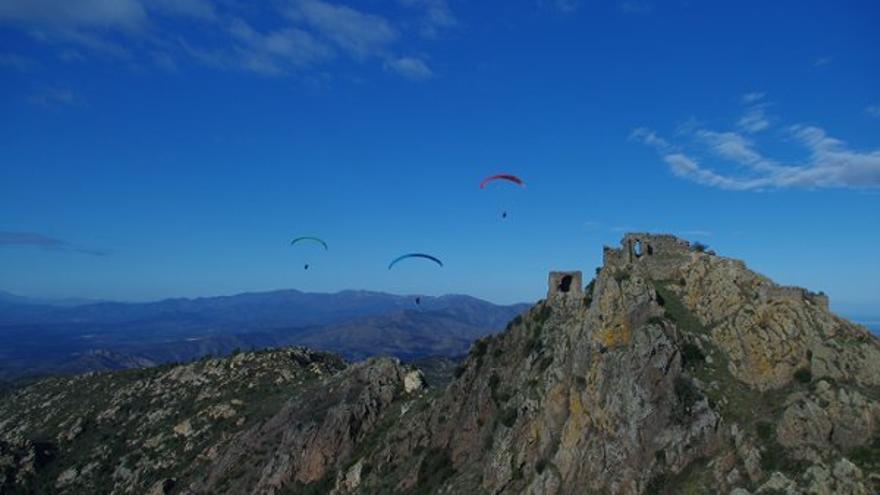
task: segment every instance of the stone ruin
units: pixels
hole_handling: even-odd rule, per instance
[[[692,256],[714,256],[714,252],[696,253],[689,242],[668,234],[627,233],[621,241],[620,248],[604,247],[603,254],[604,267],[614,270],[631,271],[654,280],[671,280],[680,278],[680,268],[689,262]],[[547,300],[551,300],[558,297],[583,296],[582,272],[578,271],[552,271],[549,276]],[[827,309],[829,303],[828,296],[821,292],[817,293],[797,287],[780,286],[770,283],[760,291],[762,300],[805,300]],[[728,260],[740,264],[745,270],[745,264],[738,260]]]
[[[549,275],[547,301],[551,300],[558,297],[583,297],[583,284],[581,271],[552,271]]]

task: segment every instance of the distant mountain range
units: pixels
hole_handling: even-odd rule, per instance
[[[277,291],[191,299],[180,298],[144,303],[54,301],[28,298],[0,291],[0,378],[7,379],[49,373],[68,373],[140,367],[169,362],[187,361],[207,355],[225,354],[236,349],[255,349],[291,345],[306,345],[312,348],[333,351],[352,360],[379,354],[393,355],[405,359],[416,359],[431,355],[458,356],[465,353],[473,340],[503,328],[506,323],[526,308],[525,304],[502,306],[464,295],[420,298],[420,304],[415,304],[415,297],[365,291],[346,291],[330,294],[306,293],[294,290]]]

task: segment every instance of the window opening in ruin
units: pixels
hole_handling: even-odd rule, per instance
[[[634,244],[633,245],[633,253],[636,257],[640,257],[643,253],[642,246],[642,244],[640,240],[636,240]]]
[[[653,248],[649,243],[647,246],[647,254],[649,255],[653,255]]]
[[[572,282],[573,279],[571,275],[566,275],[562,277],[558,286],[558,290],[563,293],[567,293],[570,291]]]

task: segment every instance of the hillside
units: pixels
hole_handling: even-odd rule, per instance
[[[547,299],[511,321],[504,332],[478,340],[448,386],[424,389],[421,374],[387,358],[347,365],[331,356],[293,349],[149,370],[45,380],[14,391],[0,405],[0,443],[6,492],[40,487],[42,493],[82,493],[101,486],[111,493],[335,493],[563,494],[574,493],[639,494],[868,494],[880,492],[880,342],[865,329],[829,313],[827,297],[797,288],[779,286],[737,261],[694,249],[674,237],[628,234],[618,249],[606,248],[598,276],[582,289],[579,272],[552,273]]]
[[[0,493],[178,493],[188,485],[215,484],[218,493],[257,482],[262,473],[255,466],[285,455],[274,442],[311,443],[317,438],[327,443],[327,462],[340,458],[375,428],[407,393],[414,393],[424,386],[419,372],[406,370],[394,359],[379,359],[351,366],[332,355],[294,348],[274,351],[241,353],[227,359],[207,359],[186,365],[49,379],[13,392],[0,403]],[[244,447],[253,461],[224,467],[222,475],[210,474],[209,468]],[[274,487],[292,482],[290,476],[281,470],[264,483]],[[317,466],[306,469],[324,469],[321,453],[310,448],[302,454]],[[357,431],[339,430],[339,421],[357,420]]]

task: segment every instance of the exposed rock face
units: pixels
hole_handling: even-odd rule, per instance
[[[392,410],[399,415],[398,403],[409,395],[423,391],[422,382],[414,383],[410,377],[410,388],[406,388],[407,377],[420,372],[404,370],[396,360],[380,359],[357,364],[337,374],[329,380],[316,383],[300,393],[300,400],[292,400],[266,422],[257,424],[234,437],[222,454],[206,467],[205,480],[190,487],[194,493],[276,493],[284,487],[297,484],[326,483],[335,480],[335,474],[350,457],[357,447],[371,435]],[[262,450],[268,452],[257,469],[252,468],[253,454]]]
[[[424,391],[420,372],[404,367],[395,359],[376,359],[350,366],[332,355],[296,349],[241,354],[225,359],[210,359],[187,365],[46,380],[11,393],[0,406],[0,493],[14,492],[59,493],[277,493],[281,487],[318,482],[337,469],[378,426],[399,413],[400,404]],[[47,434],[56,441],[40,443],[34,439]]]
[[[880,492],[880,343],[865,330],[829,313],[825,295],[776,285],[739,262],[699,250],[672,236],[629,234],[618,249],[605,248],[603,267],[584,289],[578,272],[551,273],[548,298],[511,322],[503,333],[477,341],[449,386],[427,390],[422,373],[387,358],[348,365],[328,355],[294,349],[143,371],[49,380],[12,392],[0,406],[0,492],[16,490],[68,493],[331,493],[337,495],[382,493],[553,494],[586,493],[613,494],[701,493],[762,494],[868,494]]]
[[[594,493],[773,493],[875,493],[880,446],[877,436],[880,348],[873,335],[827,312],[827,297],[800,289],[781,287],[747,269],[743,263],[691,249],[687,243],[670,236],[630,234],[618,249],[606,248],[604,266],[578,299],[558,290],[561,273],[551,274],[549,298],[512,323],[503,334],[478,341],[455,381],[426,408],[410,410],[377,448],[360,461],[373,468],[351,492],[526,493],[539,494]],[[867,475],[848,455],[872,470]]]

